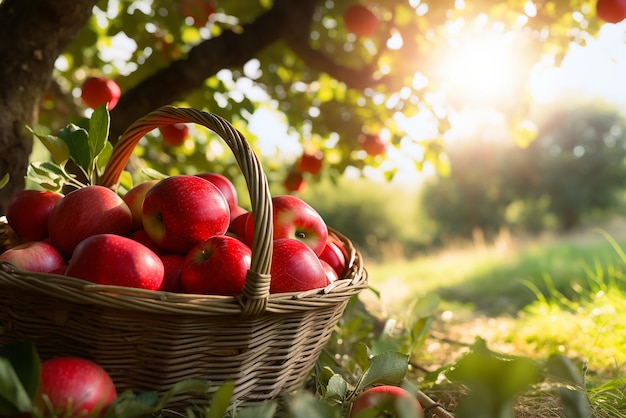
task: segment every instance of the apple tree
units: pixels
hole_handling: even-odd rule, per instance
[[[110,140],[114,142],[131,122],[162,105],[179,104],[212,111],[225,117],[243,132],[255,110],[264,109],[279,113],[304,150],[325,152],[323,175],[336,176],[350,167],[380,166],[390,178],[398,168],[392,156],[402,154],[419,168],[428,162],[440,168],[446,165],[440,138],[447,129],[451,102],[441,94],[446,80],[438,65],[443,51],[452,50],[466,35],[479,31],[489,37],[512,36],[511,46],[530,59],[519,69],[526,70],[545,52],[560,58],[572,42],[579,43],[596,34],[601,23],[597,18],[594,0],[518,0],[475,2],[455,1],[390,0],[385,2],[346,0],[262,0],[245,2],[234,0],[82,0],[0,0],[0,177],[10,175],[9,185],[0,190],[0,210],[12,193],[22,188],[34,140],[27,126],[54,132],[70,122],[82,125],[90,111],[81,100],[81,85],[91,75],[114,80],[122,89],[118,104],[111,108]],[[147,142],[138,154],[136,165],[155,164],[158,169],[186,171],[204,169],[207,157],[216,153],[212,139],[200,138],[172,151],[157,141]],[[512,128],[524,115],[524,99],[519,99],[508,108]],[[520,71],[508,96],[522,98],[528,71]],[[290,167],[269,164],[274,180],[282,178]],[[228,171],[233,161],[221,158],[219,170]],[[363,4],[357,13],[349,12],[356,2]],[[365,145],[369,137],[384,142]],[[431,129],[416,129],[425,124]]]

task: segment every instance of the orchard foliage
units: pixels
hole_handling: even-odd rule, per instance
[[[439,167],[446,166],[440,135],[448,129],[448,104],[438,93],[442,83],[437,67],[441,51],[472,32],[485,31],[490,36],[513,32],[520,53],[536,59],[546,51],[561,58],[571,42],[580,43],[597,32],[599,26],[593,1],[564,1],[530,2],[524,0],[475,2],[393,0],[384,2],[362,2],[380,22],[371,36],[358,36],[347,29],[344,15],[354,0],[316,1],[267,0],[246,2],[231,0],[212,1],[203,19],[186,16],[189,0],[174,3],[167,1],[99,0],[85,25],[56,61],[51,84],[40,104],[39,125],[55,131],[86,112],[80,97],[80,86],[89,76],[103,76],[118,82],[123,94],[112,114],[112,138],[113,142],[130,122],[160,105],[171,103],[182,104],[219,113],[246,132],[247,121],[257,108],[268,108],[282,113],[291,133],[309,150],[326,149],[325,173],[335,177],[349,167],[381,166],[386,158],[361,152],[358,138],[365,134],[379,135],[404,152],[422,148],[412,159],[419,168],[428,161]],[[193,132],[193,140],[174,150],[164,147],[158,133],[146,141],[138,154],[163,171],[207,171],[206,156],[215,157],[216,148],[205,132]],[[418,137],[397,121],[420,114],[436,128]],[[291,167],[291,160],[268,167],[279,172],[275,178],[282,179]],[[512,119],[518,119],[523,112],[523,100],[518,100],[511,110]],[[223,157],[210,168],[228,170],[233,161]],[[387,162],[383,168],[391,178],[397,167]],[[0,7],[0,15],[9,11],[10,0]]]

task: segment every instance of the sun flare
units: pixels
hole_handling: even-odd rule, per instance
[[[435,70],[440,84],[452,99],[463,104],[497,105],[509,101],[519,94],[521,85],[524,81],[523,70],[526,66],[524,56],[516,42],[514,34],[486,31],[479,33],[474,33],[457,38],[444,49],[440,51]]]

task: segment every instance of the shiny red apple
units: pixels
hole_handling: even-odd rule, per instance
[[[291,195],[279,195],[272,197],[273,215],[273,233],[274,239],[283,238],[290,238],[298,240],[306,244],[318,255],[322,252],[328,237],[328,231],[327,226],[320,214],[312,207],[301,198]]]
[[[322,251],[319,255],[319,258],[329,264],[337,274],[339,278],[343,277],[346,267],[346,255],[342,248],[342,244],[330,236],[329,237]]]
[[[181,273],[185,260],[185,256],[177,254],[165,254],[160,256],[162,262],[164,267],[164,278],[159,290],[164,291],[177,293],[182,292],[181,279]]]
[[[300,241],[289,238],[280,238],[273,241],[273,253],[271,263],[270,272],[271,276],[270,293],[299,292],[326,287],[330,282],[324,269],[317,255],[306,245]]]
[[[149,180],[138,184],[131,188],[122,198],[131,210],[133,221],[132,229],[135,230],[143,229],[142,214],[142,207],[145,196],[149,189],[160,181],[155,179],[156,180]]]
[[[47,191],[33,190],[26,189],[17,192],[8,200],[5,214],[9,225],[18,236],[19,242],[23,243],[31,241],[39,241],[48,237],[48,218],[50,213],[57,202],[63,198],[62,194]]]
[[[247,272],[250,268],[251,260],[251,249],[238,239],[224,235],[218,235],[210,238],[198,244],[191,249],[185,259],[181,274],[181,286],[183,291],[187,293],[197,293],[215,295],[237,295],[242,293],[246,278]]]
[[[221,174],[213,172],[204,172],[197,174],[197,176],[209,181],[215,185],[223,194],[227,201],[230,208],[238,206],[238,194],[236,189],[234,185],[231,180],[227,177]]]
[[[66,260],[70,258],[75,247],[84,239],[93,235],[107,233],[121,235],[126,235],[130,232],[132,225],[132,213],[128,206],[115,192],[108,188],[96,185],[92,185],[71,191],[62,199],[58,201],[49,215],[48,224],[49,237],[52,244],[57,247]]]
[[[45,241],[30,241],[8,249],[0,254],[0,260],[7,261],[24,271],[47,273],[55,273],[64,269],[65,265],[65,260],[59,251],[51,244]]]
[[[82,417],[94,417],[101,416],[106,409],[117,397],[115,385],[108,373],[99,365],[91,361],[77,357],[57,357],[42,362],[40,384],[35,403],[40,409],[43,416],[60,416],[69,418]]]
[[[190,175],[179,175],[163,179],[149,190],[144,199],[142,220],[144,228],[152,240],[162,248],[172,253],[185,254],[195,245],[215,235],[223,235],[227,231],[230,221],[230,213],[227,201],[221,192],[214,184],[199,177]]]
[[[95,109],[101,105],[108,103],[108,109],[111,110],[116,106],[121,95],[121,90],[119,86],[115,81],[101,77],[88,77],[84,82],[82,86],[81,97],[85,104],[91,108]]]
[[[160,258],[152,251],[142,244],[127,237],[110,234],[100,234],[86,238],[76,248],[67,268],[66,275],[104,285],[112,285],[154,290],[160,289],[164,276],[164,267]]]

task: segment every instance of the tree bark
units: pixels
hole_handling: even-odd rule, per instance
[[[11,179],[8,185],[0,190],[0,213],[4,213],[7,200],[11,195],[24,188],[28,158],[32,149],[32,135],[26,130],[26,126],[35,126],[37,119],[37,112],[40,96],[50,82],[55,61],[59,55],[74,38],[90,17],[96,0],[77,1],[73,0],[5,0],[0,7],[0,178],[8,173]]]

